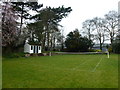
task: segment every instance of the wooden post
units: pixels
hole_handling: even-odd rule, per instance
[[[50,51],[49,56],[51,56],[51,52]]]

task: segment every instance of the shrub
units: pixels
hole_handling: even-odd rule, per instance
[[[96,52],[96,50],[94,49],[90,49],[89,52]]]
[[[120,33],[119,36],[118,34],[116,38],[113,42],[112,47],[113,50],[111,50],[115,53],[116,53],[120,54]]]
[[[108,49],[108,52],[112,52],[112,48],[111,45]]]
[[[24,53],[11,53],[9,54],[3,54],[3,57],[8,58],[13,58],[24,57]]]
[[[97,52],[102,52],[102,50],[98,49],[94,50]]]
[[[102,52],[102,50],[98,49],[90,49],[89,52]]]
[[[113,52],[115,53],[119,53],[120,55],[120,43],[114,43],[112,47],[113,47]]]
[[[82,37],[78,30],[74,30],[76,31],[70,32],[67,36],[67,37],[65,41],[65,45],[68,51],[73,52],[84,52],[88,51],[89,47],[92,47],[93,45],[93,44],[92,40],[90,40],[86,37]]]

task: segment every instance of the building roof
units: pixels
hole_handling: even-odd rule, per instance
[[[41,44],[38,44],[28,43],[26,43],[30,45],[41,46]]]
[[[30,45],[41,46],[41,44],[28,44]]]

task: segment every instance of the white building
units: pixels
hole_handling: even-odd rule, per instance
[[[36,53],[41,53],[41,45],[37,45],[25,43],[24,48],[24,53],[31,53],[29,54]]]

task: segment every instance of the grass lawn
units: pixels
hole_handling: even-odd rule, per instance
[[[27,58],[21,57],[23,58],[17,58],[9,59],[3,58],[2,66],[3,70],[3,76],[2,74],[3,80],[3,88],[118,88],[118,55],[116,54],[111,54],[109,60],[106,55],[63,55],[49,56],[31,57]]]

